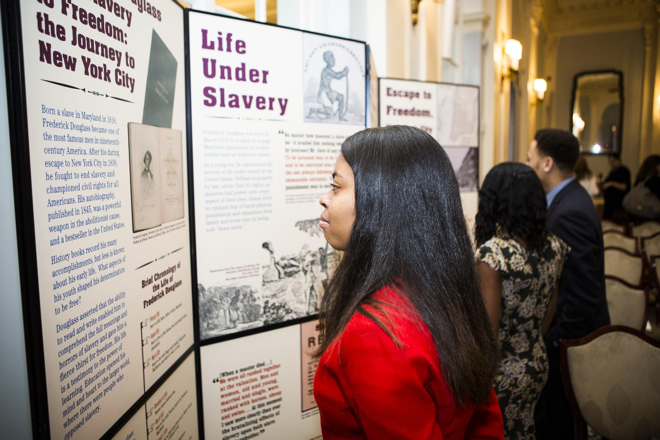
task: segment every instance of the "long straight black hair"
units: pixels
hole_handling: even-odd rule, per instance
[[[473,250],[467,229],[456,178],[447,154],[433,137],[421,130],[404,125],[360,131],[346,139],[340,152],[353,170],[355,181],[355,219],[345,253],[323,297],[320,309],[320,320],[323,340],[315,356],[320,356],[344,330],[354,313],[361,313],[373,320],[397,342],[396,329],[391,329],[362,306],[371,305],[385,312],[371,296],[385,286],[390,286],[406,297],[414,308],[411,312],[423,320],[435,341],[444,377],[458,405],[488,400],[499,359],[499,350],[480,290]]]

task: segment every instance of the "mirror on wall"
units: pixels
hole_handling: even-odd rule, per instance
[[[623,76],[622,72],[614,70],[606,71],[584,72],[575,76],[572,99],[571,125],[573,134],[578,138],[583,154],[600,154],[619,153],[621,149],[623,114]]]

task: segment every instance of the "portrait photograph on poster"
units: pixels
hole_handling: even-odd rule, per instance
[[[133,232],[137,232],[155,227],[184,217],[182,154],[182,142],[181,131],[141,124],[128,123],[129,137],[129,146],[131,169],[131,187],[133,218]]]

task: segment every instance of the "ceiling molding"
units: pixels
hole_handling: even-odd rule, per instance
[[[541,0],[543,16],[542,20],[548,34],[563,35],[594,33],[640,28],[651,25],[656,26],[658,22],[658,8],[660,4],[660,0]]]

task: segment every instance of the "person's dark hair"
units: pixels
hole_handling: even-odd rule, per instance
[[[546,199],[541,182],[532,168],[526,165],[518,163],[501,163],[492,168],[487,175],[479,193],[479,208],[476,216],[475,235],[477,247],[481,245],[501,232],[523,241],[527,249],[540,252],[547,236],[546,221]]]
[[[388,285],[408,300],[414,309],[404,313],[419,316],[426,324],[435,341],[444,377],[458,405],[487,400],[499,362],[499,352],[496,336],[490,323],[480,289],[473,252],[462,208],[458,184],[450,161],[444,150],[432,136],[419,129],[404,125],[360,131],[344,141],[340,152],[353,170],[355,181],[355,219],[344,255],[322,299],[319,315],[323,340],[314,356],[320,357],[344,329],[355,312],[374,320],[401,347],[395,329],[391,329],[363,306],[368,304],[383,314],[390,322],[383,303],[373,299],[372,294]]]
[[[537,150],[544,156],[552,158],[554,162],[561,171],[566,172],[572,170],[580,154],[580,147],[578,139],[568,131],[557,129],[541,129],[536,132],[535,137],[537,144]]]
[[[580,181],[586,179],[590,179],[593,175],[584,156],[579,156],[574,166],[574,170],[577,180]]]
[[[643,162],[637,174],[635,181],[635,185],[645,180],[649,177],[654,176],[658,176],[658,168],[660,165],[660,155],[649,155]]]
[[[608,154],[608,158],[612,158],[617,160],[621,160],[620,157],[620,153],[614,152]]]

